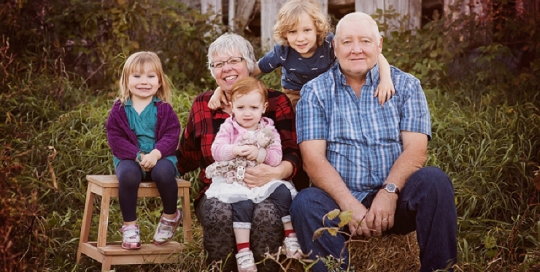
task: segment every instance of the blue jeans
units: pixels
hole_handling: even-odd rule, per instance
[[[431,271],[439,269],[447,269],[452,272],[451,266],[457,261],[457,215],[454,200],[454,193],[451,181],[443,171],[435,167],[426,167],[414,172],[400,192],[394,217],[394,226],[383,234],[405,234],[416,230],[420,253],[421,271]],[[318,188],[313,187],[302,190],[294,199],[290,209],[293,226],[296,231],[303,253],[312,251],[310,258],[314,259],[318,256],[325,257],[331,255],[337,258],[345,258],[345,262],[342,268],[349,266],[348,249],[344,247],[348,236],[341,234],[332,237],[327,231],[318,240],[312,241],[313,233],[321,227],[338,227],[339,219],[331,220],[326,219],[323,226],[322,221],[323,216],[332,210],[339,208],[335,201],[326,193]],[[328,270],[323,262],[319,261],[313,268],[314,272]],[[371,194],[362,201],[363,205],[369,208],[375,194]]]
[[[280,184],[268,198],[275,206],[281,219],[285,216],[289,215],[289,208],[292,202],[292,198],[290,190],[284,184]],[[254,203],[250,200],[243,201],[232,203],[233,215],[233,222],[252,222],[253,212],[255,207]]]

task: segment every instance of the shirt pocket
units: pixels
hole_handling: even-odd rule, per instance
[[[361,121],[360,121],[362,133],[366,139],[368,146],[373,146],[384,145],[390,143],[400,142],[400,113],[395,101],[391,99],[382,106],[379,106],[378,101],[376,106],[362,108],[360,111],[361,113]]]

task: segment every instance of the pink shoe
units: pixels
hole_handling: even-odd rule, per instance
[[[238,272],[256,272],[257,270],[254,260],[253,252],[250,249],[249,251],[241,252],[235,255],[236,256]]]
[[[170,242],[173,238],[177,228],[182,218],[181,211],[177,210],[175,218],[171,220],[166,218],[162,215],[159,223],[155,233],[153,237],[153,243],[157,245],[162,245]]]
[[[139,226],[135,224],[130,224],[132,225],[123,225],[121,229],[120,228],[121,233],[122,231],[123,239],[121,247],[124,249],[129,249],[127,250],[136,249],[140,249],[141,245],[141,242],[139,232]]]
[[[287,257],[287,258],[300,259],[302,258],[304,254],[303,253],[298,242],[298,241],[297,237],[287,237],[284,239],[283,246],[283,250]]]

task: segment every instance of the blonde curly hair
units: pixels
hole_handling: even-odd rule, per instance
[[[300,16],[305,13],[312,19],[316,29],[317,35],[317,45],[321,46],[325,38],[331,30],[331,25],[329,20],[320,9],[317,0],[291,0],[283,5],[279,12],[276,23],[273,29],[273,35],[275,42],[281,45],[289,46],[286,35],[289,30],[297,25]]]

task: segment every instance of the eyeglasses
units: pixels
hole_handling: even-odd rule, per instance
[[[211,68],[218,69],[220,69],[224,67],[225,63],[229,64],[230,65],[234,65],[239,63],[243,61],[245,59],[242,57],[232,57],[225,61],[220,61],[212,62],[209,64]]]

